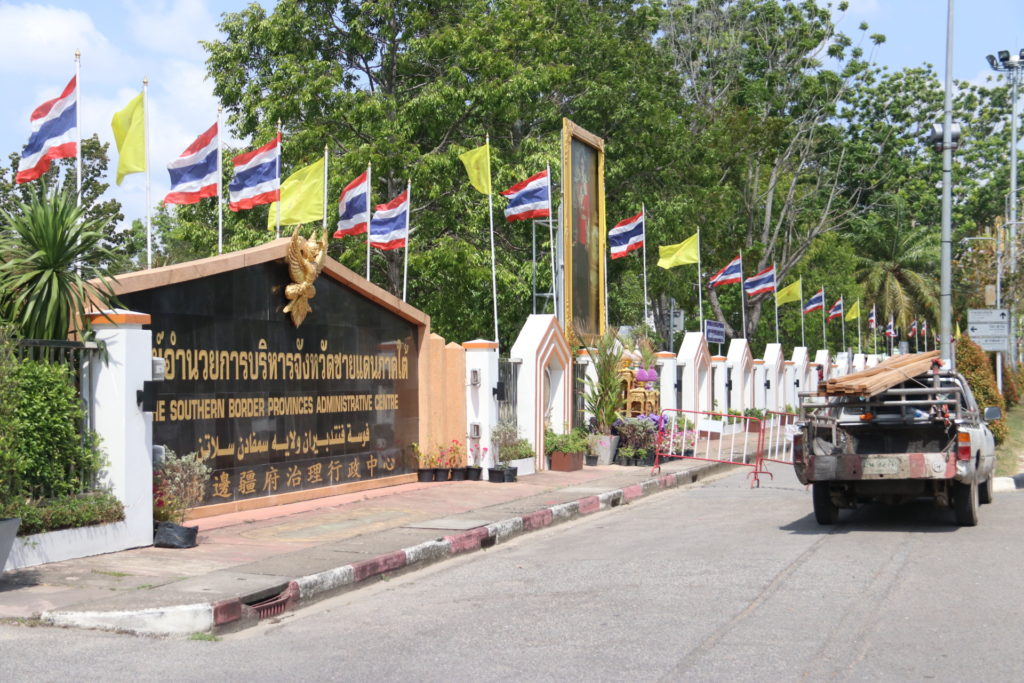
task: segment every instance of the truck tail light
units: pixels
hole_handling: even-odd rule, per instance
[[[792,450],[793,448],[793,459],[795,463],[804,463],[803,433],[799,433],[793,436]]]
[[[957,455],[957,459],[964,461],[970,460],[972,456],[972,450],[970,440],[970,434],[965,432],[959,432],[957,438],[958,442]]]

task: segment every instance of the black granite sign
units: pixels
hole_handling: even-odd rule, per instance
[[[166,380],[158,383],[153,439],[180,454],[197,451],[214,469],[203,504],[214,504],[384,477],[416,471],[409,446],[418,436],[418,327],[325,274],[317,278],[311,313],[297,329],[282,310],[287,303],[282,290],[290,282],[284,261],[276,261],[119,296],[125,307],[152,315],[153,353],[166,361]]]

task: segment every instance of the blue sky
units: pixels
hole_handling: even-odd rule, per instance
[[[205,80],[205,54],[197,41],[217,39],[216,25],[222,13],[239,11],[249,3],[243,0],[48,0],[44,2],[0,0],[0,92],[5,93],[0,115],[0,155],[19,152],[29,137],[29,113],[44,100],[55,97],[74,73],[73,51],[82,49],[81,103],[84,135],[98,133],[103,140],[111,142],[110,118],[141,90],[143,76],[149,77],[153,201],[166,194],[168,184],[165,166],[214,121],[217,110],[211,83]],[[944,76],[946,0],[852,0],[847,14],[837,18],[840,30],[854,37],[862,20],[870,25],[869,33],[885,33],[888,42],[872,52],[874,60],[893,69],[929,62]],[[1002,49],[1017,51],[1024,47],[1024,0],[958,0],[955,13],[954,78],[983,82],[990,72],[984,56]],[[143,174],[128,176],[121,187],[114,186],[111,168],[111,191],[122,203],[128,219],[145,215]]]

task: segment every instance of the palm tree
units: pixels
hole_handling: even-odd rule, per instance
[[[857,240],[858,253],[856,279],[864,288],[865,300],[878,305],[880,320],[892,316],[897,324],[905,328],[914,320],[923,316],[937,322],[939,313],[937,265],[940,259],[939,239],[933,228],[911,222],[909,226],[903,225],[898,221],[879,221]]]
[[[12,212],[4,211],[0,228],[0,317],[13,323],[22,338],[65,340],[73,324],[84,332],[88,330],[88,323],[83,314],[96,306],[106,309],[117,304],[107,275],[92,264],[109,261],[111,254],[102,244],[103,227],[98,221],[84,219],[84,209],[76,206],[75,198],[69,193],[56,188],[48,193],[45,187],[41,188]]]

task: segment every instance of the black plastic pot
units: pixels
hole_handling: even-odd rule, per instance
[[[157,547],[165,548],[184,549],[196,547],[197,541],[198,526],[189,527],[169,522],[159,522],[156,528],[153,545]]]
[[[428,468],[426,469],[418,469],[417,474],[418,482],[432,482],[434,479],[434,473],[433,469]]]
[[[517,482],[517,475],[518,467],[509,467],[504,470],[504,482]]]
[[[434,480],[439,482],[448,481],[451,472],[451,468],[433,468]]]
[[[466,468],[466,479],[472,481],[480,481],[482,473],[482,468],[477,466],[470,466]]]
[[[585,464],[588,466],[597,466],[598,462],[598,456],[594,455],[589,455],[589,454],[585,456]]]
[[[505,470],[497,468],[488,468],[488,481],[495,483],[505,483]]]
[[[463,467],[458,468],[451,468],[451,481],[462,481],[466,480],[467,474],[467,469]]]

